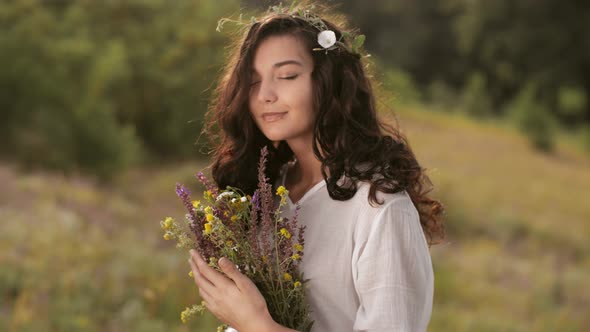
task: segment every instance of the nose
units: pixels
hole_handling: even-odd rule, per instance
[[[273,103],[277,100],[277,95],[273,85],[272,82],[265,82],[263,81],[259,83],[257,98],[260,103],[268,104]]]

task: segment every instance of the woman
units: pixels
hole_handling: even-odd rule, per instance
[[[273,183],[285,186],[289,191],[288,206],[284,213],[288,218],[299,204],[299,221],[305,225],[305,256],[300,266],[309,283],[307,297],[311,306],[314,332],[335,331],[426,331],[431,314],[434,278],[428,247],[444,237],[442,222],[443,206],[427,196],[431,185],[403,136],[395,129],[378,120],[373,91],[364,69],[363,58],[351,44],[350,34],[341,40],[344,25],[336,25],[313,11],[273,12],[252,24],[236,46],[217,89],[210,113],[209,133],[216,127],[218,134],[212,168],[213,176],[220,188],[230,185],[252,193],[256,189],[258,152],[265,145],[270,148],[268,175]],[[225,275],[211,269],[195,251],[189,260],[199,292],[208,309],[222,321],[242,332],[275,331],[293,331],[273,321],[262,297],[252,282],[224,258],[219,263]],[[334,44],[333,36],[342,42]]]

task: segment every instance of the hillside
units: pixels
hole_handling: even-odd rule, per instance
[[[590,321],[584,309],[590,307],[590,292],[582,284],[590,274],[590,246],[588,242],[590,214],[590,157],[559,140],[555,154],[548,155],[533,151],[524,137],[504,125],[476,123],[463,117],[404,108],[398,111],[401,126],[423,167],[428,169],[436,188],[432,194],[446,203],[448,218],[447,222],[448,244],[432,247],[436,278],[435,307],[431,324],[431,331],[584,331],[590,327]]]
[[[590,308],[590,291],[584,287],[590,272],[590,245],[587,240],[590,215],[590,158],[560,142],[555,155],[545,155],[531,150],[525,140],[510,129],[498,125],[476,123],[457,116],[401,108],[398,112],[401,126],[423,167],[427,168],[436,188],[432,194],[447,206],[447,243],[431,248],[435,270],[435,301],[430,331],[582,331],[589,330],[590,320],[583,308]],[[184,307],[198,301],[197,292],[188,275],[187,256],[162,239],[158,221],[166,215],[181,217],[184,211],[174,194],[174,183],[183,182],[200,192],[192,175],[206,164],[201,162],[157,169],[136,170],[122,175],[114,185],[101,185],[81,176],[68,177],[47,173],[21,174],[10,164],[0,165],[0,218],[0,331],[189,331],[214,331],[215,321],[210,315],[185,327],[180,323],[179,314]]]

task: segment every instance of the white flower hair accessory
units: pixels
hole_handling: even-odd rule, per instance
[[[329,29],[325,22],[317,15],[312,12],[316,6],[312,5],[307,9],[299,8],[294,10],[297,1],[293,1],[290,7],[286,9],[282,7],[282,3],[277,6],[270,6],[267,12],[302,19],[318,30],[317,41],[320,47],[313,48],[313,51],[323,51],[327,54],[330,51],[339,48],[347,50],[351,53],[356,54],[360,56],[361,52],[360,50],[365,40],[365,35],[357,35],[352,32],[342,30],[340,38],[337,38],[336,34],[333,30]],[[249,28],[254,24],[258,22],[254,16],[248,21],[244,21],[240,13],[239,20],[235,20],[227,18],[223,18],[218,21],[217,31],[221,31],[223,25],[227,22],[232,22]],[[350,47],[345,44],[341,39],[345,38],[350,41]],[[370,53],[364,56],[369,57]]]
[[[318,42],[324,49],[328,49],[333,46],[336,42],[336,36],[334,32],[330,30],[323,30],[325,31],[321,31],[318,35]]]

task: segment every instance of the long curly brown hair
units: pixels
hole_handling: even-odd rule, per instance
[[[223,74],[215,90],[208,114],[204,132],[212,139],[213,146],[212,176],[221,189],[227,186],[239,187],[247,193],[253,193],[257,185],[257,163],[261,148],[267,146],[269,150],[267,174],[271,183],[275,183],[282,165],[294,157],[288,145],[283,141],[276,146],[260,131],[250,114],[248,102],[254,54],[261,42],[270,36],[283,35],[294,35],[304,43],[313,58],[314,68],[312,75],[314,108],[317,115],[314,130],[313,152],[322,164],[322,171],[330,197],[336,200],[347,200],[354,196],[357,190],[357,181],[370,181],[369,200],[370,204],[381,204],[376,197],[377,192],[394,193],[406,190],[411,198],[420,215],[420,221],[429,245],[438,244],[445,237],[443,223],[444,207],[440,202],[427,196],[433,188],[432,183],[418,162],[405,137],[399,130],[379,119],[372,87],[364,65],[362,56],[342,47],[326,52],[311,51],[317,46],[317,36],[319,31],[305,20],[295,15],[271,13],[251,25],[249,29],[235,39]],[[340,28],[346,25],[343,16],[321,14],[322,19],[329,29],[334,31],[338,40],[343,36]],[[342,184],[337,182],[343,175],[352,180]],[[343,42],[350,47],[350,41],[344,38]]]

